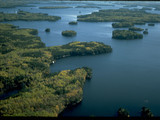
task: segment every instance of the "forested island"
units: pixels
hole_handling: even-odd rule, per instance
[[[69,22],[69,25],[77,25],[78,24],[77,21],[73,21]]]
[[[66,31],[62,31],[62,35],[67,37],[71,37],[76,36],[77,32],[76,32],[72,30],[64,30]]]
[[[73,42],[62,46],[46,47],[39,37],[35,36],[38,32],[37,30],[33,29],[19,29],[18,27],[8,24],[0,24],[0,45],[1,53],[0,51],[1,63],[0,79],[1,77],[0,86],[0,94],[1,96],[11,91],[18,90],[19,92],[13,95],[8,98],[1,98],[0,107],[0,112],[1,116],[45,116],[56,117],[61,112],[69,105],[73,105],[76,104],[82,100],[83,91],[82,89],[86,79],[90,79],[92,77],[92,73],[91,69],[86,67],[80,68],[73,70],[66,70],[56,73],[50,73],[49,65],[53,60],[58,59],[69,56],[82,55],[92,55],[104,53],[111,52],[111,47],[97,42]]]
[[[76,6],[76,8],[100,8],[102,7],[94,6]]]
[[[125,30],[114,30],[112,33],[112,38],[117,39],[123,39],[127,40],[134,39],[142,39],[143,37],[143,35],[139,33],[133,32],[135,31]]]
[[[137,10],[121,9],[110,9],[106,10],[99,10],[99,12],[94,12],[90,14],[77,16],[78,20],[77,18],[78,21],[93,22],[132,22],[134,24],[145,24],[147,22],[160,22],[160,15],[158,14],[147,13],[147,12],[141,10]],[[153,18],[155,19],[152,19]]]
[[[46,6],[44,7],[39,7],[39,9],[60,9],[71,8],[73,7],[63,6]]]
[[[121,22],[117,23],[112,23],[112,27],[115,28],[125,28],[134,26],[134,24],[130,22]]]
[[[32,13],[19,10],[16,15],[16,13],[6,13],[0,12],[0,22],[7,21],[14,21],[18,20],[29,21],[40,21],[44,20],[49,21],[56,21],[62,18],[58,16],[49,16],[48,14],[40,13]]]
[[[144,29],[136,27],[130,27],[129,30],[134,31],[143,31]]]

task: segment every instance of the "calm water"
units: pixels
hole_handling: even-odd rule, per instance
[[[61,45],[74,41],[98,41],[112,46],[114,52],[107,54],[105,54],[94,56],[72,57],[59,60],[54,64],[50,67],[52,72],[68,69],[74,69],[78,67],[88,66],[93,69],[93,77],[90,81],[86,81],[84,88],[83,101],[78,105],[72,109],[65,110],[61,116],[114,116],[119,107],[125,108],[129,111],[131,116],[136,116],[140,115],[141,106],[145,106],[149,107],[155,116],[160,116],[160,97],[159,93],[160,89],[159,84],[160,86],[160,53],[159,55],[160,47],[160,24],[156,22],[155,26],[149,26],[145,25],[137,26],[143,28],[148,28],[149,34],[144,36],[143,40],[115,40],[111,38],[113,29],[110,22],[96,23],[80,22],[74,26],[68,25],[68,22],[72,21],[77,19],[77,15],[83,14],[87,14],[102,9],[116,9],[124,7],[118,3],[120,2],[66,2],[66,4],[63,2],[57,2],[49,3],[45,2],[40,4],[32,4],[37,7],[20,7],[8,9],[0,9],[0,11],[8,12],[14,12],[20,9],[31,12],[40,12],[47,13],[50,15],[57,15],[62,17],[62,19],[56,22],[38,21],[40,22],[27,22],[21,21],[7,22],[9,23],[20,26],[20,28],[33,28],[38,29],[39,35],[44,43],[48,46],[52,46]],[[48,10],[38,9],[39,6],[70,6],[75,7],[81,5],[97,5],[102,8],[86,8],[88,9],[80,8],[57,9],[53,9]],[[70,38],[63,37],[60,33],[64,30],[73,30],[77,31],[77,36]],[[51,33],[45,33],[45,28],[51,28]],[[155,12],[160,14],[160,11],[148,11],[151,12]],[[143,6],[139,6],[136,8],[140,8]]]

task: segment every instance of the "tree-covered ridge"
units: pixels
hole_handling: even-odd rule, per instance
[[[150,22],[160,22],[160,15],[156,14],[147,13],[147,12],[140,10],[136,10],[122,9],[118,9],[112,10],[114,9],[110,9],[106,10],[99,10],[99,12],[94,12],[90,14],[86,15],[82,15],[78,16],[77,15],[78,21],[97,22],[131,22],[135,24],[135,23]]]
[[[127,40],[136,39],[142,39],[143,37],[143,35],[139,33],[133,32],[135,31],[125,30],[114,30],[112,33],[112,38],[117,39],[123,39]]]
[[[49,16],[48,14],[40,13],[33,13],[22,11],[18,11],[16,15],[16,13],[4,13],[0,12],[0,22],[7,21],[14,21],[18,20],[29,21],[40,21],[44,20],[49,21],[56,21],[60,19],[61,19],[61,17],[55,16]]]
[[[82,42],[76,41],[78,42],[72,42],[65,45],[59,46],[49,47],[48,50],[51,51],[52,55],[53,55],[53,59],[58,59],[70,56],[77,56],[92,55],[100,54],[104,53],[108,53],[112,51],[112,50],[111,46],[103,44],[104,43],[98,42]]]
[[[73,7],[65,6],[45,6],[43,7],[39,7],[39,9],[60,9],[71,8]]]

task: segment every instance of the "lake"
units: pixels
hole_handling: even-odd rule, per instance
[[[139,40],[118,40],[112,39],[112,31],[115,29],[111,27],[112,22],[97,22],[93,23],[85,22],[78,22],[78,25],[69,25],[68,22],[77,20],[77,15],[81,15],[86,14],[97,11],[100,9],[114,9],[123,8],[123,5],[119,4],[119,2],[53,2],[51,3],[45,2],[37,4],[31,4],[37,7],[21,7],[0,9],[0,11],[11,13],[15,12],[19,9],[31,12],[38,12],[47,13],[50,15],[54,15],[61,16],[61,20],[55,22],[39,21],[34,21],[30,22],[26,21],[18,21],[6,22],[16,25],[21,27],[19,28],[33,28],[38,29],[39,33],[38,35],[47,46],[54,46],[66,44],[73,41],[78,41],[85,42],[93,41],[102,42],[111,46],[113,49],[112,53],[93,56],[70,57],[55,61],[57,62],[51,65],[50,68],[51,72],[56,72],[61,70],[72,69],[85,66],[92,68],[93,72],[93,76],[91,80],[86,81],[83,90],[84,90],[82,102],[78,105],[70,109],[65,110],[60,116],[115,116],[117,111],[120,107],[124,108],[128,110],[131,116],[139,116],[142,107],[145,106],[150,108],[152,112],[155,116],[160,116],[160,97],[159,93],[160,89],[160,52],[160,23],[156,23],[155,26],[141,25],[136,25],[136,27],[147,28],[149,32],[149,35],[144,35],[143,39]],[[77,36],[70,38],[62,36],[61,33],[64,30],[74,30],[77,32]],[[71,6],[74,8],[62,9],[38,9],[38,7],[43,6]],[[80,6],[83,5],[92,5],[102,7],[100,8],[75,8],[76,6]],[[51,32],[46,34],[45,30],[46,28],[50,28]],[[160,14],[160,11],[154,11],[148,11]],[[136,8],[141,8],[142,6],[138,7]]]

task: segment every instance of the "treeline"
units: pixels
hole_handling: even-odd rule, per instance
[[[0,57],[1,61],[0,66],[0,100],[1,98],[0,107],[0,115],[3,116],[50,116],[54,117],[64,110],[68,105],[72,105],[77,103],[81,101],[83,93],[83,89],[82,89],[86,79],[91,79],[92,75],[92,70],[86,67],[80,68],[73,70],[67,70],[56,73],[50,73],[49,67],[52,60],[57,59],[64,57],[68,54],[71,56],[78,55],[87,55],[98,54],[102,53],[106,53],[108,49],[112,49],[110,47],[101,43],[95,42],[89,42],[91,43],[83,42],[73,42],[65,45],[45,48],[45,44],[41,42],[40,38],[34,35],[39,31],[32,29],[19,29],[18,27],[8,24],[0,24]],[[2,96],[9,92],[15,90],[19,90],[19,92],[13,95],[8,98],[2,98]]]
[[[50,21],[56,21],[60,19],[61,19],[61,17],[55,16],[49,16],[48,14],[40,13],[32,13],[19,10],[16,15],[16,13],[6,13],[0,12],[0,22],[7,21],[14,21],[18,20],[31,21],[39,21],[43,20]]]

